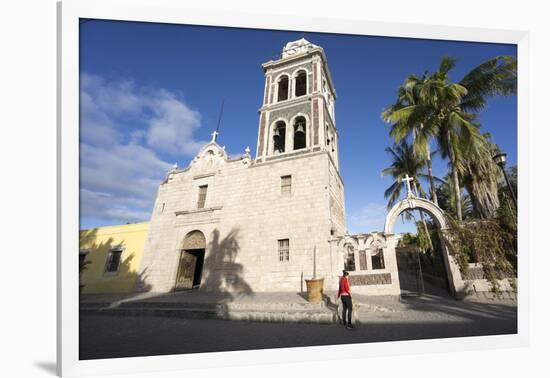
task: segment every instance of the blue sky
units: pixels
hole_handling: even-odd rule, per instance
[[[444,54],[459,59],[450,77],[456,81],[483,61],[498,55],[517,55],[516,47],[511,45],[259,30],[91,20],[80,25],[81,115],[81,228],[148,220],[158,185],[172,165],[186,166],[215,128],[222,99],[226,102],[218,141],[232,155],[241,154],[249,145],[255,157],[258,123],[258,110],[261,105],[264,83],[261,64],[277,56],[287,42],[303,37],[324,48],[337,91],[336,124],[340,137],[340,169],[344,180],[348,229],[352,232],[382,231],[387,204],[382,192],[393,182],[379,173],[392,162],[384,149],[393,143],[388,134],[389,126],[380,119],[381,110],[395,101],[396,91],[407,75],[435,70]],[[483,132],[491,132],[494,141],[507,153],[511,166],[517,163],[517,98],[492,98],[479,116]],[[436,158],[434,165],[435,174],[441,177],[447,173],[447,163]],[[397,222],[395,231],[410,230],[410,225]]]

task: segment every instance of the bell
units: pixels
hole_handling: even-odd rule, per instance
[[[296,133],[300,132],[301,133],[305,133],[304,126],[303,124],[298,124],[296,131]]]
[[[275,139],[275,137],[278,138],[280,137],[280,133],[279,129],[275,129],[273,136]]]

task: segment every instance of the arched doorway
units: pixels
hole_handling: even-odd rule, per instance
[[[201,231],[197,230],[188,233],[183,240],[180,250],[180,256],[176,278],[175,286],[175,290],[179,290],[197,288],[200,286],[204,261],[206,242],[204,235]]]
[[[445,241],[448,226],[445,214],[439,207],[432,202],[425,199],[409,195],[407,198],[394,205],[387,215],[384,228],[384,232],[387,238],[392,238],[394,225],[400,214],[404,212],[417,209],[425,212],[430,215],[434,222],[440,230],[440,234],[442,254],[443,261],[451,294],[456,297],[460,296],[464,289],[464,284],[459,267],[454,258],[450,255],[447,244]],[[395,254],[395,247],[397,243],[391,243],[394,247]]]

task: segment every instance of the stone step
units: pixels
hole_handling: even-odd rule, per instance
[[[197,307],[213,309],[222,308],[226,308],[238,311],[255,311],[259,310],[272,311],[285,311],[289,310],[294,311],[311,311],[324,310],[328,307],[322,302],[317,303],[301,302],[280,302],[248,301],[224,302],[219,303],[213,302],[195,302],[191,301],[185,302],[180,301],[146,300],[135,300],[137,301],[116,302],[103,304],[104,307],[116,308],[182,308]],[[81,302],[81,307],[96,308],[102,306],[95,303],[91,303]]]
[[[281,303],[251,302],[231,302],[226,304],[228,308],[236,310],[253,310],[257,308],[268,310],[297,310],[310,311],[321,310],[326,309],[326,305],[322,302],[316,303]]]
[[[204,306],[184,307],[158,307],[148,306],[144,307],[128,306],[121,306],[113,308],[101,308],[81,307],[81,313],[91,314],[112,315],[137,316],[164,316],[194,319],[214,319],[269,322],[289,322],[312,323],[322,323],[331,324],[337,322],[337,318],[335,314],[329,310],[305,311],[296,310],[278,311],[267,311],[263,309],[249,310],[238,310],[232,309],[222,306],[216,308]]]
[[[193,303],[171,302],[159,302],[134,301],[130,302],[125,302],[118,304],[114,303],[109,307],[114,308],[125,308],[129,309],[134,308],[153,308],[172,309],[199,308],[207,310],[215,310],[224,306],[223,304],[215,303]]]

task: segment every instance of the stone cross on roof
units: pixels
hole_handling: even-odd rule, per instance
[[[411,186],[410,182],[414,180],[414,177],[409,177],[407,173],[404,178],[401,179],[401,182],[406,182],[407,188],[407,197],[409,197],[413,196],[412,189],[411,191]]]
[[[216,142],[216,139],[219,134],[219,132],[218,131],[214,131],[211,135],[212,135],[212,139],[211,142]]]

